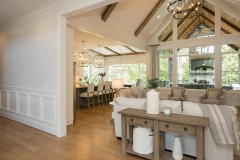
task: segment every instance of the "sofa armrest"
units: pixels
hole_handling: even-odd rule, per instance
[[[127,107],[118,105],[114,105],[113,107],[114,111],[113,117],[114,115],[114,121],[115,133],[116,137],[121,137],[121,114],[118,113],[118,112],[127,108],[129,107]]]
[[[200,96],[199,97],[199,103],[202,103],[202,99],[203,100],[207,98],[207,94],[206,93]]]

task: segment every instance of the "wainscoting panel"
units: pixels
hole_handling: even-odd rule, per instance
[[[55,115],[56,113],[55,98],[51,97],[42,96],[42,119],[43,121],[48,123],[55,124],[56,120],[54,119],[56,119],[56,115]]]
[[[17,113],[17,93],[15,92],[9,92],[9,105],[10,103],[9,110],[16,113]]]
[[[1,109],[7,110],[9,108],[7,107],[8,105],[7,101],[8,103],[8,97],[7,99],[8,95],[7,97],[8,93],[7,91],[1,91],[1,107],[0,105]]]
[[[25,116],[28,116],[28,95],[25,93],[18,93],[18,113]]]
[[[40,120],[41,120],[41,110],[40,97],[39,95],[35,95],[29,94],[29,117],[34,118]]]

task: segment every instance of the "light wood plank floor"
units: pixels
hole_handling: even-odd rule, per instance
[[[67,130],[68,134],[67,136],[60,138],[16,122],[0,117],[0,160],[32,160],[30,159],[39,160],[108,160],[140,160],[142,158],[131,155],[123,156],[121,154],[121,141],[116,139],[114,131],[114,124],[110,123],[112,108],[110,105],[102,105],[104,106],[91,108],[90,110],[86,108],[77,111],[77,120],[74,125],[68,126]],[[165,160],[172,160],[171,153],[167,152],[167,156],[161,157]],[[184,160],[191,160],[194,158],[185,157]],[[237,156],[234,160],[240,160]]]

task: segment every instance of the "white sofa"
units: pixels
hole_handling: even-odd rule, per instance
[[[216,145],[211,133],[209,127],[206,127],[204,131],[205,137],[205,159],[208,160],[233,160],[233,145],[220,146]],[[117,113],[119,112],[118,111],[128,108],[133,108],[146,110],[146,98],[138,99],[122,97],[118,97],[117,100],[117,105],[114,106],[114,110],[112,114],[113,119],[114,119],[116,137],[121,137],[121,115]],[[196,140],[195,136],[181,135],[181,140],[184,154],[192,156],[196,156]],[[184,102],[183,113],[184,114],[186,114],[198,116],[203,116],[203,114],[201,110],[197,104],[190,102]],[[160,103],[160,110],[162,113],[164,105],[165,106],[171,106],[172,108],[172,112],[175,113],[180,113],[181,115],[181,106],[180,101],[161,100]],[[165,137],[165,149],[170,150],[172,150],[173,146],[174,136],[175,138],[176,133],[168,132],[166,132]]]

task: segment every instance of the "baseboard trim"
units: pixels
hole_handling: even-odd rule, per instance
[[[73,123],[73,121],[71,120],[69,121],[67,121],[67,126],[70,125],[74,124]]]
[[[54,135],[57,135],[57,129],[55,125],[53,125],[39,121],[35,119],[29,118],[28,117],[13,113],[14,112],[10,112],[3,110],[0,109],[0,116],[4,117],[11,120],[21,123],[26,125],[40,130]]]

